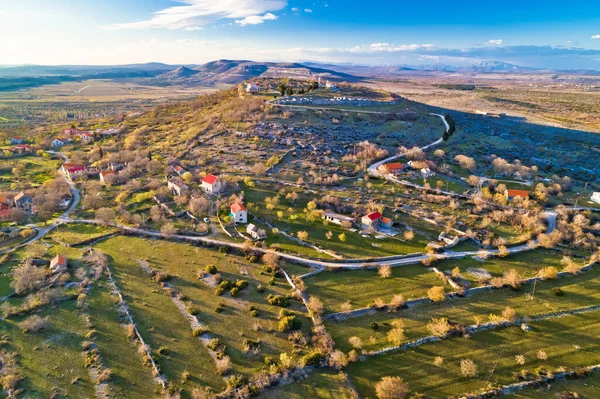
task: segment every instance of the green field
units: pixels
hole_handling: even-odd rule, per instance
[[[42,184],[53,177],[61,163],[59,160],[54,160],[41,157],[31,156],[24,156],[10,159],[4,159],[0,160],[0,190],[5,191],[12,189],[24,189],[38,186]],[[24,166],[21,176],[15,176],[12,171],[18,163]]]
[[[263,399],[280,399],[284,398],[289,399],[353,399],[352,392],[348,386],[343,374],[336,374],[332,372],[319,372],[317,373],[311,373],[306,379],[268,390],[257,397]]]

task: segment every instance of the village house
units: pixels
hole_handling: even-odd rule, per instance
[[[9,138],[9,143],[14,145],[15,144],[22,144],[23,142],[23,138],[14,136]]]
[[[384,217],[382,216],[381,218],[380,225],[385,228],[391,228],[393,224],[392,220],[390,218]]]
[[[253,238],[258,240],[266,238],[266,232],[264,229],[260,229],[256,226],[253,224],[249,224],[247,227],[246,232]]]
[[[75,128],[68,128],[63,131],[63,134],[67,137],[72,137],[78,134],[80,132]]]
[[[174,164],[170,166],[172,171],[181,177],[183,174],[187,172],[187,170],[180,165],[176,164]]]
[[[325,86],[326,88],[327,89],[331,91],[336,91],[338,90],[334,83],[327,81]]]
[[[518,197],[520,198],[527,199],[529,198],[529,193],[525,190],[512,189],[508,189],[506,190],[505,190],[504,194],[507,198],[509,201],[514,199]]]
[[[0,198],[0,210],[4,210],[9,209],[12,205],[13,203],[14,202],[7,197],[3,196],[1,197]]]
[[[173,195],[180,196],[184,195],[188,190],[189,189],[187,185],[181,179],[177,178],[175,178],[168,180],[167,185],[167,186],[171,191]]]
[[[13,199],[13,203],[15,207],[28,211],[30,211],[33,200],[31,196],[27,195],[23,192],[18,193]]]
[[[435,176],[435,172],[431,171],[430,168],[422,168],[420,171],[421,176],[424,178],[429,178]]]
[[[222,189],[222,181],[216,176],[211,174],[207,174],[203,179],[201,185],[202,190],[210,194],[218,194]]]
[[[361,222],[363,226],[363,228],[369,228],[367,227],[377,228],[379,225],[381,221],[382,217],[381,213],[380,213],[376,211],[362,217]]]
[[[395,162],[391,163],[385,164],[379,166],[378,169],[379,173],[390,174],[396,176],[400,175],[404,170],[405,166],[403,163],[399,162]]]
[[[61,255],[58,255],[52,259],[50,263],[50,268],[51,272],[55,274],[64,272],[67,270],[68,262],[67,258]]]
[[[244,224],[247,223],[247,211],[243,204],[239,202],[236,201],[235,203],[230,206],[230,215],[232,219],[235,223],[240,223]]]
[[[8,221],[11,219],[12,211],[9,209],[2,209],[4,210],[0,210],[0,221]]]
[[[592,201],[597,203],[600,204],[600,192],[594,192],[591,198]]]
[[[82,175],[85,173],[85,166],[72,163],[66,163],[62,165],[61,169],[64,175],[71,180],[73,180]]]
[[[33,148],[29,145],[23,144],[19,144],[12,147],[12,150],[14,154],[30,154],[33,152]]]
[[[51,145],[53,148],[60,147],[61,147],[65,145],[67,141],[64,139],[60,138],[56,138],[52,141]]]
[[[112,182],[116,176],[116,172],[111,170],[107,170],[109,171],[103,171],[99,173],[99,179],[102,183],[106,183],[107,181]]]
[[[457,236],[451,235],[445,232],[441,232],[439,236],[438,235],[438,239],[440,242],[444,242],[447,246],[454,246],[458,244],[459,242],[459,237]]]
[[[246,92],[247,92],[254,95],[255,94],[257,94],[260,90],[260,86],[254,83],[247,83],[246,88]]]
[[[88,132],[82,132],[78,135],[80,142],[88,144],[87,143],[94,141],[94,136],[92,133]]]
[[[351,217],[334,213],[332,212],[324,212],[321,218],[327,221],[338,225],[349,224],[351,225],[353,222],[355,220]]]

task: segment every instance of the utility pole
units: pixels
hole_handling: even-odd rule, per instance
[[[534,284],[532,294],[532,300],[533,300],[535,296],[535,292],[537,283],[537,280],[534,280]]]

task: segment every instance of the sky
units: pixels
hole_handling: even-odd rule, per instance
[[[600,0],[456,0],[452,2],[437,0],[312,0],[60,0],[0,0],[0,65],[40,64],[47,65],[105,65],[156,62],[175,64],[198,64],[222,58],[264,61],[307,61],[380,65],[427,65],[434,64],[467,65],[492,60],[539,68],[584,69],[600,69]]]

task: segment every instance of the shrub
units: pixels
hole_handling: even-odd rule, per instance
[[[240,294],[240,290],[236,287],[235,287],[230,290],[230,295],[233,297],[239,297]]]
[[[245,288],[249,285],[248,281],[244,280],[237,280],[235,284],[236,287],[240,290],[246,289]]]
[[[403,328],[402,329],[399,325],[389,331],[387,335],[388,341],[394,345],[398,346],[402,344],[402,343],[406,338]]]
[[[318,351],[313,351],[303,356],[301,360],[301,364],[303,367],[311,365],[315,365],[319,363],[323,360],[325,356],[322,352]]]
[[[551,266],[549,266],[540,270],[538,273],[539,278],[543,280],[547,280],[554,279],[557,277],[558,271],[555,267]]]
[[[375,389],[377,398],[382,399],[403,399],[407,397],[409,392],[408,386],[407,382],[406,384],[401,377],[394,377],[386,376],[381,379],[376,385]]]
[[[289,306],[289,301],[287,298],[280,295],[275,295],[271,294],[267,297],[267,301],[270,305],[282,307],[286,307]]]
[[[437,367],[442,367],[444,362],[444,358],[440,356],[436,356],[433,364]]]
[[[215,312],[220,313],[224,311],[225,309],[225,305],[223,303],[219,303],[215,309]]]
[[[370,324],[370,328],[373,330],[378,330],[379,328],[379,324],[376,322],[371,322]]]
[[[477,365],[471,360],[469,359],[463,359],[460,363],[460,367],[461,373],[464,377],[473,378],[478,374],[478,369]]]
[[[192,315],[196,315],[200,313],[200,310],[197,308],[193,306],[188,306],[186,311]]]
[[[20,327],[27,333],[34,333],[50,328],[50,322],[48,317],[41,317],[37,315],[34,315],[20,323]]]
[[[112,372],[110,369],[105,369],[98,375],[97,379],[97,383],[102,383],[107,382],[111,380]]]
[[[201,327],[194,329],[192,333],[194,335],[192,336],[198,337],[202,335],[208,331],[206,327]]]
[[[169,349],[166,347],[165,346],[161,346],[157,351],[158,354],[161,355],[167,355],[169,353]]]
[[[361,349],[362,347],[362,341],[359,337],[355,336],[354,336],[348,339],[349,344],[355,349]]]
[[[215,290],[215,294],[216,296],[220,296],[224,294],[225,290],[225,289],[221,287],[217,287]]]
[[[510,286],[514,289],[520,289],[521,285],[521,280],[522,280],[521,276],[516,269],[513,268],[503,273],[503,280],[504,284],[506,284]]]
[[[563,296],[564,294],[563,290],[562,289],[558,287],[554,287],[552,290],[553,294],[557,296]]]
[[[394,295],[392,299],[389,304],[389,308],[392,310],[397,310],[401,308],[405,305],[405,299],[403,295]]]
[[[389,278],[391,275],[392,270],[390,265],[383,265],[378,268],[378,274],[379,274],[381,278]]]
[[[259,284],[256,288],[256,291],[260,293],[264,293],[265,289],[263,285]]]
[[[516,320],[517,314],[515,310],[514,309],[507,306],[503,311],[502,314],[502,318],[507,321],[510,322],[512,322]]]
[[[440,286],[435,286],[431,288],[427,291],[427,293],[428,297],[434,302],[442,302],[446,299],[445,295],[445,291],[444,287]]]
[[[233,288],[234,286],[234,285],[230,280],[224,279],[219,283],[218,287],[222,288],[225,290],[229,290]]]
[[[227,373],[231,368],[231,361],[229,356],[223,356],[222,358],[218,359],[215,360],[217,372],[221,375],[223,375]]]
[[[433,318],[427,326],[431,333],[436,336],[441,337],[447,335],[451,330],[452,332],[452,327],[447,318]]]
[[[284,317],[279,321],[278,326],[278,331],[280,332],[284,332],[292,330],[297,330],[301,328],[301,322],[295,315],[292,315]]]
[[[215,274],[216,274],[218,270],[217,269],[216,265],[207,265],[205,269],[206,272],[214,275]]]
[[[247,383],[247,378],[244,376],[240,374],[232,376],[228,379],[227,380],[227,384],[229,388],[233,389],[238,388]]]
[[[213,338],[207,345],[207,349],[208,348],[211,350],[216,351],[219,346],[221,345],[221,341],[217,338]]]

